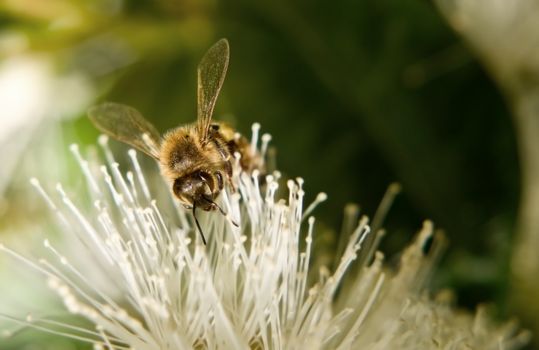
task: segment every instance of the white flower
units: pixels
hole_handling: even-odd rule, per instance
[[[383,255],[375,251],[382,234],[370,232],[367,218],[363,217],[350,235],[339,265],[333,273],[322,267],[314,284],[309,278],[314,225],[314,218],[307,215],[315,206],[303,209],[302,179],[287,181],[288,197],[279,199],[277,193],[282,183],[277,174],[267,176],[262,187],[258,174],[240,173],[233,178],[239,193],[222,192],[220,200],[229,217],[214,212],[201,214],[201,224],[208,240],[207,247],[201,243],[188,213],[177,207],[161,181],[155,187],[147,183],[134,151],[129,152],[132,170],[123,174],[103,141],[108,163],[100,167],[83,159],[75,145],[72,149],[80,163],[94,205],[86,208],[82,194],[70,195],[58,185],[59,197],[47,194],[37,180],[31,180],[58,216],[62,226],[62,234],[77,237],[93,258],[94,267],[103,274],[98,284],[84,272],[89,259],[77,258],[78,252],[63,252],[45,240],[50,256],[37,261],[25,257],[1,245],[0,250],[42,272],[48,279],[48,285],[61,297],[69,313],[84,317],[95,325],[95,329],[83,329],[42,319],[12,320],[32,327],[92,342],[96,349],[290,349],[461,349],[514,349],[526,342],[527,334],[516,332],[515,326],[498,328],[489,324],[481,311],[475,316],[455,313],[447,302],[431,300],[421,293],[437,254],[439,242],[430,223],[426,222],[416,239],[402,254],[400,267],[396,273],[383,268]],[[325,200],[322,193],[313,204]],[[167,195],[152,199],[159,191]]]

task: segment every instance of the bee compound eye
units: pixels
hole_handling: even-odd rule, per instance
[[[209,173],[204,171],[200,171],[202,172],[199,172],[199,177],[204,181],[209,181],[210,178],[211,180],[211,177]]]
[[[213,188],[214,186],[214,180],[212,176],[207,172],[200,172],[199,174],[199,178],[202,180],[199,185],[200,187],[207,188]]]

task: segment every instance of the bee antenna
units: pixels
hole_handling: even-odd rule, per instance
[[[207,243],[205,237],[202,230],[199,222],[196,216],[196,205],[193,203],[192,211],[195,222],[202,239],[202,240],[205,246]]]

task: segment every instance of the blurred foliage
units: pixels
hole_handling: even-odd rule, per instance
[[[289,177],[304,176],[308,203],[320,191],[328,192],[329,200],[314,213],[320,221],[338,231],[346,202],[359,202],[364,212],[372,217],[387,186],[397,180],[404,187],[385,223],[388,231],[383,246],[388,253],[399,251],[428,217],[449,236],[450,248],[434,281],[435,285],[455,288],[461,305],[472,307],[481,301],[494,301],[503,308],[507,280],[509,251],[519,195],[519,173],[514,132],[504,100],[486,74],[428,0],[341,1],[332,3],[324,1],[243,0],[219,1],[135,1],[103,0],[91,2],[68,0],[5,0],[0,6],[0,20],[3,37],[24,36],[23,46],[14,50],[44,54],[54,57],[59,72],[78,71],[88,77],[96,88],[96,101],[109,100],[134,106],[155,123],[160,131],[194,120],[196,109],[196,66],[204,51],[221,36],[229,39],[231,46],[231,64],[214,118],[229,121],[247,135],[252,122],[261,122],[263,131],[271,133],[278,153],[278,168]],[[97,133],[85,118],[64,125],[71,138],[93,143]],[[329,240],[326,249],[333,249]]]

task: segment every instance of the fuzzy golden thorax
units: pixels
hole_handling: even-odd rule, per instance
[[[171,182],[173,192],[182,203],[187,206],[195,205],[205,210],[212,210],[216,208],[213,202],[223,188],[225,179],[229,179],[232,174],[232,170],[230,148],[223,136],[219,131],[219,124],[212,124],[211,131],[205,141],[200,138],[194,125],[183,126],[175,129],[164,135],[159,158],[162,175]]]

